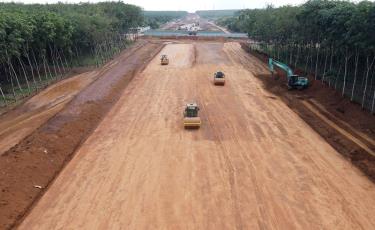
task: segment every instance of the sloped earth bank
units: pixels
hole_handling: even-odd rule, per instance
[[[131,81],[119,100],[88,139],[80,147],[72,160],[64,169],[18,228],[22,229],[212,229],[372,229],[375,224],[375,185],[317,133],[276,95],[268,91],[252,71],[262,74],[268,74],[267,68],[257,58],[249,59],[238,43],[204,42],[192,42],[181,44],[169,44],[160,52],[170,56],[170,65],[161,67],[159,58],[155,57],[146,68]],[[182,123],[184,104],[196,100],[200,106],[201,128],[197,130],[184,130]],[[213,73],[218,70],[226,72],[226,86],[214,86]]]
[[[255,72],[256,76],[263,81],[264,87],[270,92],[277,95],[293,110],[302,118],[343,156],[350,161],[361,170],[375,183],[375,116],[361,109],[360,105],[352,102],[347,98],[342,97],[341,94],[318,81],[311,80],[311,86],[306,90],[300,91],[296,90],[292,91],[288,91],[286,87],[286,76],[283,71],[279,70],[277,76],[271,77],[270,73],[264,74]],[[242,45],[245,50],[253,55],[250,59],[255,56],[267,64],[268,60],[267,56],[257,53],[252,52]],[[311,75],[310,79],[315,78]]]
[[[99,71],[92,71],[72,77],[52,85],[27,101],[23,104],[8,112],[0,116],[0,155],[1,155],[39,127],[58,112],[78,93],[97,78]]]
[[[0,157],[0,229],[7,229],[13,227],[24,215],[31,206],[44,192],[54,178],[71,158],[74,152],[92,131],[120,96],[123,90],[134,76],[158,53],[163,46],[161,42],[138,41],[130,50],[125,50],[122,54],[94,73],[82,76],[80,84],[85,84],[78,86],[75,78],[54,85],[39,94],[27,102],[14,113],[19,113],[20,117],[15,116],[15,121],[8,117],[10,130],[16,134],[27,129],[26,138],[22,134],[19,143],[14,147],[4,152]],[[72,99],[72,98],[82,86],[88,86]],[[96,80],[92,83],[90,76]],[[0,124],[6,126],[5,121]],[[12,145],[16,143],[11,139]],[[42,121],[37,118],[42,116]],[[47,115],[43,119],[43,113]],[[39,127],[36,131],[32,129]]]

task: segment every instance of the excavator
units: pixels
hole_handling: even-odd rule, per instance
[[[168,65],[169,64],[169,60],[167,56],[168,55],[162,55],[161,58],[161,65]]]
[[[193,103],[187,103],[184,112],[184,118],[183,122],[184,126],[185,129],[190,128],[199,128],[201,124],[201,120],[199,116],[198,115],[199,108],[197,104],[198,103],[193,102]]]
[[[287,83],[288,89],[297,89],[301,90],[307,88],[309,83],[307,78],[305,77],[301,77],[293,73],[292,69],[287,65],[281,62],[274,60],[271,58],[269,58],[269,68],[273,76],[275,69],[274,71],[274,66],[275,66],[281,69],[286,72],[288,81]]]

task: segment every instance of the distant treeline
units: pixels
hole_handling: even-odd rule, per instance
[[[94,4],[85,3],[75,4],[50,4],[46,5],[30,4],[0,3],[0,106],[11,102],[30,93],[67,72],[74,65],[82,65],[88,56],[91,62],[98,65],[105,62],[125,47],[127,43],[125,36],[129,29],[143,24],[143,15],[140,7],[120,2],[105,2]]]
[[[364,107],[375,113],[375,70],[374,66],[375,58],[375,3],[370,1],[352,2],[347,1],[311,0],[300,6],[287,6],[276,8],[270,6],[264,9],[241,10],[235,16],[218,20],[219,24],[226,26],[233,31],[246,32],[249,37],[258,42],[253,48],[268,55],[313,75],[315,79],[319,79],[342,94],[359,103]]]
[[[145,21],[144,20],[144,25],[147,25],[154,29],[158,28],[163,24],[174,19],[182,18],[186,16],[189,13],[185,11],[144,11]]]
[[[201,17],[205,18],[216,19],[226,17],[231,17],[235,15],[239,10],[234,9],[232,10],[204,10],[196,11],[197,14]]]

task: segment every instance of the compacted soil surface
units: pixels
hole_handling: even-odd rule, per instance
[[[375,116],[368,111],[362,110],[360,105],[351,101],[319,80],[314,80],[314,76],[309,76],[310,80],[310,85],[308,89],[300,91],[298,90],[288,91],[286,85],[287,80],[284,72],[277,68],[277,75],[271,77],[270,73],[265,74],[254,71],[255,75],[262,81],[265,89],[281,99],[307,123],[316,131],[341,154],[361,170],[375,183]],[[243,48],[252,54],[245,56],[249,63],[254,63],[252,60],[256,57],[263,61],[264,63],[268,63],[268,57],[263,54],[253,52],[247,49],[247,45],[242,44]],[[297,73],[301,71],[296,70]]]
[[[6,229],[14,227],[30,209],[69,160],[75,151],[95,128],[112,106],[122,94],[124,89],[135,75],[142,70],[145,66],[160,50],[163,46],[163,42],[151,42],[143,40],[136,43],[102,68],[67,79],[49,87],[20,106],[0,116],[0,229]]]
[[[138,50],[141,54],[120,58],[107,72],[78,95],[58,114],[35,133],[1,156],[0,167],[3,173],[20,172],[5,182],[1,180],[2,196],[9,202],[18,201],[18,205],[7,203],[0,208],[1,223],[5,222],[3,217],[15,218],[17,207],[28,207],[15,199],[23,200],[29,196],[31,201],[42,192],[33,185],[47,186],[51,177],[37,175],[47,174],[66,161],[66,155],[75,152],[74,156],[50,185],[48,189],[19,225],[20,229],[372,229],[375,225],[375,187],[372,181],[336,148],[287,103],[283,96],[272,91],[259,76],[269,76],[268,68],[258,59],[247,54],[237,42],[200,41],[182,42],[176,41],[166,45],[141,72],[129,71],[141,61],[146,61],[157,52],[162,45],[149,43]],[[184,105],[193,101],[199,103],[202,126],[196,130],[185,130],[182,125]],[[222,70],[226,75],[226,86],[214,86],[213,73]],[[84,141],[91,120],[102,120],[91,135]],[[371,151],[370,141],[365,142],[366,132],[360,140],[357,134],[355,143]],[[171,60],[168,66],[160,66],[159,54],[167,54]],[[125,76],[112,85],[110,79],[120,75]],[[113,94],[103,94],[107,88],[116,89]],[[119,96],[118,100],[110,110],[106,104],[114,103]],[[319,102],[311,107],[318,110]],[[104,116],[103,108],[110,111]],[[343,133],[353,127],[343,128]]]

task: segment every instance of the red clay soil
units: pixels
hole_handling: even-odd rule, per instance
[[[118,99],[121,93],[131,80],[135,74],[142,70],[147,64],[163,47],[162,42],[152,42],[141,40],[129,50],[125,51],[115,59],[102,68],[99,78],[84,89],[57,114],[12,148],[0,156],[0,229],[10,229],[16,226],[39,198],[66,164],[72,157],[75,151],[84,141],[96,127],[105,115]]]
[[[229,41],[238,42],[244,42],[248,41],[248,39],[242,38],[230,38],[214,36],[198,36],[200,35],[194,36],[188,36],[190,35],[182,36],[161,36],[155,37],[146,35],[142,38],[149,40],[164,40],[162,41],[169,40],[175,41],[177,40],[180,42],[187,41],[185,42],[197,41],[202,42],[206,41],[208,42],[212,41],[223,42],[231,42]]]
[[[347,98],[341,96],[341,94],[319,81],[310,78],[311,83],[308,89],[300,91],[296,90],[288,91],[286,85],[286,74],[277,68],[277,76],[271,77],[271,74],[267,75],[257,75],[258,78],[262,80],[268,91],[278,96],[328,142],[332,146],[347,159],[366,174],[375,183],[375,116],[371,115],[368,111],[362,110],[360,105],[351,101]],[[266,64],[268,64],[268,56],[255,52],[249,50],[246,45],[242,44],[243,49],[260,59]]]

